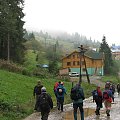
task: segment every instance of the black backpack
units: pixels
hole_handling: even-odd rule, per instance
[[[72,88],[71,89],[70,98],[73,100],[77,100],[81,98],[81,93],[80,93],[78,88],[74,87]]]
[[[41,94],[40,97],[40,109],[44,111],[46,111],[50,108],[48,99],[48,95],[45,93],[43,94]]]
[[[40,95],[41,93],[41,88],[44,86],[41,85],[39,86],[35,86],[35,91],[36,95]]]

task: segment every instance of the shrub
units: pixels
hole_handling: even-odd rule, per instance
[[[20,73],[24,75],[31,76],[31,74],[27,69],[12,62],[9,62],[4,60],[0,60],[0,69],[6,70],[11,72]]]
[[[34,75],[41,78],[48,78],[53,77],[53,75],[49,73],[47,69],[43,68],[37,68],[33,70],[33,75]]]

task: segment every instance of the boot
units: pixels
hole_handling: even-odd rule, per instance
[[[84,120],[84,112],[81,112],[81,120]]]
[[[107,117],[108,116],[110,116],[110,110],[106,110]]]
[[[96,109],[95,114],[98,115],[99,115],[99,110]]]
[[[99,107],[95,109],[97,110],[95,111],[96,115],[100,115],[100,111],[99,113],[100,109]]]

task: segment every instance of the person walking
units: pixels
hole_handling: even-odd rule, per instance
[[[41,93],[39,97],[38,98],[37,103],[37,107],[40,109],[41,113],[41,120],[48,120],[48,118],[50,111],[53,107],[53,102],[51,96],[46,92],[46,88],[44,87],[41,88]]]
[[[106,109],[106,112],[107,116],[110,116],[110,112],[112,100],[113,96],[112,95],[112,91],[110,89],[110,84],[107,84],[106,82],[105,89],[103,92],[103,99],[104,105]]]
[[[56,92],[59,85],[60,85],[61,81],[57,82],[55,82],[53,90],[54,90],[55,98],[56,96],[57,106],[58,106],[57,96],[57,92]]]
[[[36,87],[35,85],[33,92],[33,95],[36,100],[34,110],[38,111],[40,110],[37,110],[37,106],[36,101],[37,103],[38,97],[39,97],[41,93],[41,88],[44,86],[42,85],[40,80],[38,80],[37,83]]]
[[[64,100],[64,96],[66,93],[66,88],[64,87],[64,83],[62,81],[57,88],[56,93],[58,106],[58,110],[62,110],[60,111],[63,112],[63,108]]]
[[[117,87],[118,96],[120,93],[120,84],[118,82]]]
[[[78,108],[79,108],[81,116],[81,120],[84,120],[84,112],[83,105],[83,101],[85,98],[84,94],[83,89],[80,84],[76,84],[76,86],[74,86],[71,90],[71,96],[70,94],[72,101],[73,99],[73,105],[74,113],[73,111],[74,115],[74,120],[77,120],[77,112]]]
[[[110,89],[112,93],[112,100],[114,103],[114,97],[115,89],[115,85],[112,83],[111,82]]]
[[[97,86],[96,90],[95,90],[92,92],[93,96],[93,103],[95,100],[96,106],[96,112],[95,110],[96,115],[100,115],[100,111],[99,113],[100,109],[101,107],[102,109],[102,92],[100,88],[100,86]]]

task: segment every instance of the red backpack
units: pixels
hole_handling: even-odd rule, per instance
[[[57,81],[54,85],[54,90],[55,92],[59,84]]]
[[[109,96],[108,91],[104,91],[103,94],[103,99],[109,99]]]

